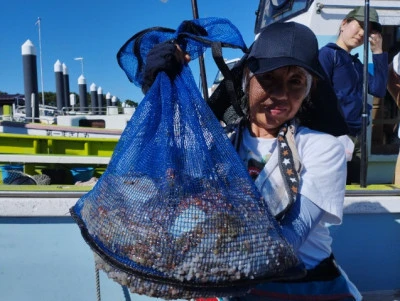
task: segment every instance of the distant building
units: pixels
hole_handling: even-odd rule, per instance
[[[22,94],[11,94],[3,93],[5,94],[0,94],[0,105],[8,104],[12,104],[14,103],[17,105],[25,105],[25,96]]]
[[[6,119],[10,118],[11,113],[11,109],[15,103],[15,106],[21,106],[25,105],[25,96],[22,94],[11,94],[3,93],[5,94],[0,94],[0,120],[2,119]],[[8,118],[4,118],[7,116]]]

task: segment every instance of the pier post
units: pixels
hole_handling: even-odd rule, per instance
[[[64,90],[64,102],[63,107],[67,108],[69,106],[68,102],[70,93],[69,79],[69,75],[67,66],[63,63],[62,65],[63,71],[63,80],[64,86],[63,84]]]
[[[106,105],[107,107],[111,106],[111,95],[109,91],[106,95]]]
[[[87,89],[86,80],[84,76],[82,74],[78,79],[79,92],[79,96],[80,110],[82,113],[87,113],[88,106],[87,103]]]
[[[98,114],[97,110],[98,110],[97,91],[97,88],[95,84],[93,82],[90,87],[91,99],[92,113],[93,115],[97,115]]]
[[[38,96],[37,65],[36,60],[36,49],[30,40],[28,40],[21,46],[23,61],[24,87],[25,101],[25,107],[26,119],[31,122],[35,122],[33,117],[34,116],[39,116],[39,102],[36,101],[32,111],[32,95],[36,95],[35,96],[37,100]],[[40,122],[37,120],[36,122]]]
[[[103,113],[103,108],[102,110],[103,104],[103,91],[101,87],[98,87],[97,92],[98,111],[98,112],[101,116]]]
[[[65,92],[64,87],[63,70],[61,62],[58,59],[54,65],[55,78],[56,88],[56,95],[57,111],[61,111],[63,106],[65,102],[64,98],[64,94]]]

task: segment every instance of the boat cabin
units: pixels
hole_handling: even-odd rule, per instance
[[[311,28],[317,36],[320,48],[330,42],[335,42],[339,31],[340,23],[350,10],[355,7],[365,5],[364,1],[332,0],[317,1],[311,0],[261,0],[256,14],[255,35],[259,33],[262,28],[274,22],[294,21],[305,25]],[[367,96],[368,102],[372,107],[369,124],[366,130],[367,140],[367,184],[393,184],[397,157],[399,153],[400,141],[399,125],[400,121],[400,110],[388,92],[384,98]],[[389,63],[391,62],[395,54],[400,51],[400,6],[397,1],[374,0],[370,2],[370,7],[374,7],[378,12],[380,22],[383,28],[383,50],[389,53]],[[353,54],[359,53],[359,58],[363,63],[364,51],[364,46],[354,49]],[[222,75],[219,71],[212,87],[219,84]],[[372,55],[369,49],[369,70],[373,70],[370,60]]]

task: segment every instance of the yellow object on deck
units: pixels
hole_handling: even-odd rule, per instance
[[[399,155],[398,155],[395,169],[394,184],[399,185],[400,185],[400,152]]]
[[[37,155],[41,154],[62,155],[91,156],[99,156],[110,157],[112,154],[119,139],[117,138],[90,138],[76,137],[54,136],[25,135],[21,134],[12,134],[0,133],[0,154],[33,154]]]

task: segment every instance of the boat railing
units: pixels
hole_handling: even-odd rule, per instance
[[[343,8],[350,9],[354,8],[354,4],[346,0],[336,0],[335,3],[320,3],[320,2],[316,4],[316,12],[319,13],[325,8]],[[398,6],[392,5],[386,5],[388,4],[382,1],[384,3],[380,3],[378,2],[374,3],[374,7],[377,8],[387,10],[398,10]]]
[[[60,110],[58,112],[59,115],[115,115],[122,114],[131,115],[134,113],[135,109],[134,107],[120,107],[116,106],[96,107],[76,107],[72,106],[74,107],[64,107]]]
[[[71,155],[35,154],[0,154],[0,162],[7,163],[36,164],[108,164],[110,160],[110,156],[80,155]]]
[[[39,107],[39,117],[35,116],[29,117],[26,116],[26,110],[25,106],[18,105],[13,107],[12,112],[0,115],[0,120],[23,122],[33,123],[37,122],[47,124],[55,124],[57,116],[76,115],[117,115],[121,114],[128,115],[132,115],[136,109],[133,107],[120,107],[116,106],[94,107],[78,107],[74,106],[68,107],[62,107],[60,111],[55,106],[41,105]]]
[[[56,107],[47,105],[39,105],[39,115],[37,118],[36,116],[28,117],[26,115],[26,106],[16,105],[13,107],[12,118],[10,113],[10,118],[1,120],[8,120],[22,122],[38,122],[46,124],[56,124],[57,109]]]

